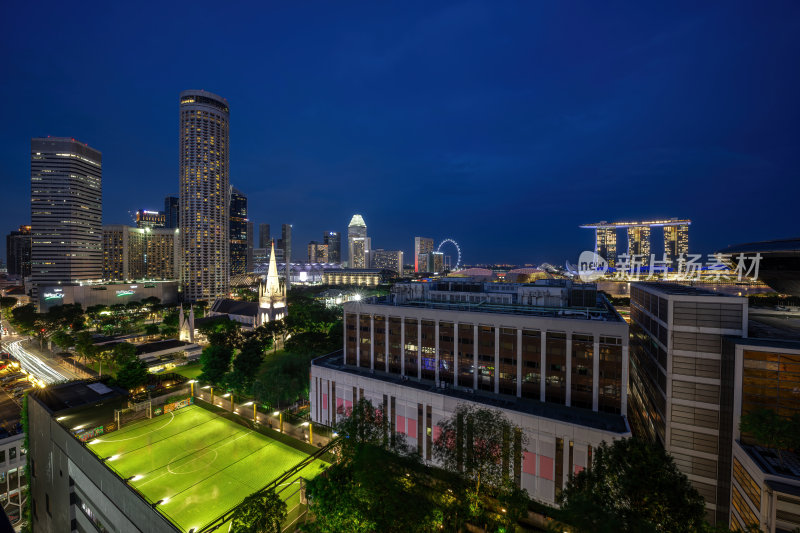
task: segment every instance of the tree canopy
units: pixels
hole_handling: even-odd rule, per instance
[[[604,443],[595,449],[591,466],[570,479],[558,498],[562,508],[559,514],[563,522],[582,532],[599,532],[618,533],[647,531],[652,532],[686,533],[699,531],[704,528],[704,500],[684,474],[679,471],[672,458],[662,447],[634,438],[616,440],[611,445]]]
[[[235,509],[232,518],[232,530],[241,533],[281,533],[282,522],[287,518],[287,507],[273,489],[271,489],[262,493],[255,493],[245,498],[243,502]]]
[[[200,359],[202,367],[202,372],[199,379],[215,384],[222,384],[226,375],[230,370],[233,353],[233,348],[221,345],[211,345],[203,349]]]

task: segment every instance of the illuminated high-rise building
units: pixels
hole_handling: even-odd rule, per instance
[[[316,241],[311,241],[308,245],[308,263],[329,263],[329,250],[328,245],[320,243]]]
[[[688,238],[689,224],[674,225],[664,226],[664,240],[665,260],[670,262],[673,266],[677,265],[677,261],[680,256],[688,254]]]
[[[341,252],[341,234],[338,232],[325,232],[323,236],[323,243],[328,246],[328,262],[333,263],[342,263]]]
[[[354,214],[350,222],[348,228],[348,264],[349,268],[367,268],[367,252],[369,248],[367,233],[367,227],[363,218],[360,214]]]
[[[123,225],[107,225],[102,227],[103,237],[103,279],[107,281],[160,280],[174,280],[178,274],[179,256],[179,243],[177,229],[163,228],[140,228]]]
[[[636,260],[640,260],[642,265],[648,265],[650,258],[650,237],[651,231],[649,226],[632,226],[627,228],[628,252],[629,257],[640,256]]]
[[[688,254],[688,232],[691,221],[687,219],[670,218],[657,220],[617,222],[610,223],[605,221],[593,224],[587,224],[579,226],[582,228],[595,230],[595,252],[606,260],[611,268],[616,266],[616,233],[618,229],[626,229],[628,238],[628,254],[642,256],[640,264],[648,264],[651,254],[651,247],[650,238],[653,227],[663,228],[664,234],[664,242],[665,258],[675,266],[677,261],[681,254]]]
[[[238,190],[231,186],[230,199],[230,221],[229,225],[230,237],[230,276],[247,273],[247,247],[248,241],[247,198]]]
[[[39,286],[101,279],[103,266],[102,253],[102,156],[100,152],[71,138],[33,138],[31,142],[31,229],[32,237],[31,260],[31,275],[35,293]]]
[[[427,271],[427,268],[419,263],[420,254],[426,254],[433,251],[434,247],[434,242],[432,238],[418,237],[414,237],[414,258],[415,272],[419,272],[421,266],[423,271]]]
[[[379,249],[377,250],[370,250],[370,268],[374,269],[389,270],[394,272],[399,275],[403,275],[403,251],[395,250],[387,250]]]
[[[616,243],[616,228],[598,227],[596,230],[596,237],[595,252],[606,260],[609,266],[614,267],[616,263],[616,256],[617,252]]]
[[[180,96],[180,235],[182,252],[181,279],[185,300],[213,300],[227,295],[229,286],[229,213],[230,201],[229,178],[229,105],[223,97],[201,90],[183,91]]]
[[[148,210],[138,210],[136,213],[136,226],[139,228],[162,228],[166,227],[166,216],[164,212]]]

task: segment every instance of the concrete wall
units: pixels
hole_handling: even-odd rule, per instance
[[[73,492],[79,496],[109,531],[122,532],[172,533],[178,530],[130,488],[54,419],[44,406],[31,396],[29,400],[31,475],[31,495],[35,501],[34,532],[51,532],[70,531],[73,518],[84,523],[87,519],[84,512],[71,502]]]
[[[403,433],[412,449],[418,446],[417,435],[419,424],[423,424],[421,451],[423,459],[433,464],[433,456],[428,454],[428,442],[425,425],[426,410],[430,405],[432,413],[432,441],[437,437],[436,426],[439,421],[452,415],[460,404],[470,404],[483,407],[487,405],[351,373],[312,365],[311,376],[312,421],[328,425],[335,423],[330,413],[340,407],[345,410],[356,402],[363,388],[363,397],[376,406],[382,406],[384,394],[389,399],[388,414],[395,423],[396,433]],[[556,504],[555,462],[557,439],[563,439],[562,483],[565,487],[570,471],[577,472],[588,466],[589,445],[594,449],[603,441],[608,442],[628,436],[629,432],[621,434],[536,416],[515,410],[489,407],[501,411],[513,423],[521,427],[528,438],[522,466],[521,485],[535,499],[550,504]],[[569,463],[569,442],[573,442],[573,464]],[[423,420],[418,420],[418,404],[423,404]],[[391,411],[391,398],[395,400],[395,410]]]

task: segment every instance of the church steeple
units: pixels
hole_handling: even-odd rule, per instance
[[[280,284],[277,269],[277,264],[276,260],[274,243],[273,241],[271,248],[270,260],[268,270],[265,291],[268,295],[273,295],[280,292]]]

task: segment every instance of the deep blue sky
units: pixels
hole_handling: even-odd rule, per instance
[[[414,234],[459,240],[468,262],[574,262],[581,250],[591,248],[594,236],[579,223],[655,216],[691,217],[690,249],[705,253],[732,243],[798,235],[797,209],[800,181],[800,2],[628,2],[454,2],[349,2],[158,2],[15,2],[6,6],[0,19],[1,104],[0,177],[3,187],[0,230],[4,234],[30,219],[29,143],[32,136],[73,136],[103,152],[104,223],[125,223],[129,209],[162,207],[164,195],[178,192],[178,93],[185,89],[205,89],[227,97],[231,108],[231,183],[249,196],[251,221],[294,224],[295,259],[305,257],[305,244],[328,230],[344,231],[353,212],[364,215],[374,247],[411,251]]]

